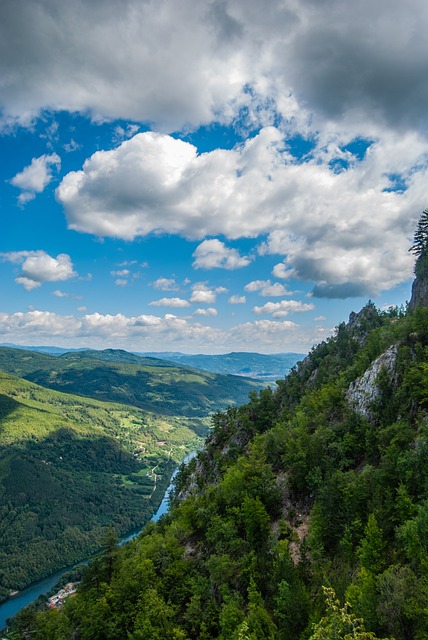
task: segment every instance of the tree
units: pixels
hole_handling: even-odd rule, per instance
[[[314,628],[314,632],[309,640],[375,640],[378,638],[374,634],[365,630],[364,621],[356,617],[350,610],[350,605],[346,602],[342,608],[332,588],[322,587],[326,598],[327,611],[325,615]]]
[[[415,275],[421,277],[426,275],[428,270],[428,209],[425,209],[421,215],[416,228],[413,241],[413,245],[409,249],[417,258],[414,269]]]
[[[408,250],[413,253],[418,257],[427,252],[428,246],[428,209],[425,209],[421,215],[416,228],[413,241],[413,246]]]

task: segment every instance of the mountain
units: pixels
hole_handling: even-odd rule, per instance
[[[33,351],[55,355],[60,355],[67,352],[78,351],[86,350],[83,348],[73,349],[69,349],[61,347],[51,346],[27,346],[17,345],[13,343],[0,343],[0,347],[5,347]]]
[[[9,348],[0,348],[0,370],[26,379],[51,389],[97,398],[101,400],[118,402],[132,405],[150,412],[204,419],[209,415],[228,406],[246,401],[250,391],[262,388],[264,384],[247,378],[209,373],[182,366],[172,365],[163,361],[144,358],[118,350],[72,352],[57,356]]]
[[[72,349],[50,346],[21,346],[10,343],[2,343],[0,347],[7,347],[59,356],[66,354],[82,354],[86,357],[105,361],[141,364],[145,364],[153,366],[167,366],[165,362],[178,364],[217,373],[243,376],[267,382],[273,382],[284,377],[298,361],[302,359],[305,354],[291,352],[275,354],[263,354],[247,352],[235,352],[219,355],[200,354],[192,355],[175,352],[129,352],[118,349],[92,350],[84,348]]]
[[[137,526],[141,526],[157,509],[172,471],[185,455],[201,445],[201,423],[188,418],[147,413],[136,407],[88,399],[47,389],[0,371],[0,601],[11,590],[21,589],[35,580],[91,554],[99,547],[108,526],[112,524],[121,535]]]
[[[248,393],[260,389],[260,384],[248,379],[207,373],[152,358],[145,358],[119,350],[73,352],[55,356],[21,349],[0,348],[0,601],[11,590],[21,589],[33,581],[88,555],[100,546],[103,534],[110,523],[121,534],[146,521],[156,510],[174,468],[188,452],[200,447],[209,430],[211,414],[248,398]]]
[[[245,376],[260,380],[272,382],[283,378],[299,360],[303,358],[305,354],[295,353],[265,354],[246,352],[235,352],[219,355],[209,355],[203,354],[189,355],[176,352],[148,352],[139,355],[163,359],[185,365],[217,373]]]
[[[68,599],[61,611],[25,614],[12,628],[19,633],[30,630],[35,638],[55,640],[105,638],[109,640],[185,639],[250,640],[327,640],[391,638],[398,640],[419,640],[428,637],[428,393],[428,309],[419,306],[406,313],[393,309],[381,313],[371,303],[338,327],[334,336],[316,347],[274,390],[265,389],[241,407],[233,407],[214,417],[214,429],[197,457],[179,471],[171,512],[157,524],[151,523],[135,541],[87,568],[76,597]]]

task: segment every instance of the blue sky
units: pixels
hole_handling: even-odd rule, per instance
[[[2,210],[0,341],[31,345],[47,344],[154,351],[222,353],[233,350],[267,352],[304,351],[331,334],[334,327],[371,298],[381,308],[405,303],[410,297],[413,261],[408,251],[418,217],[425,207],[428,158],[426,102],[428,91],[425,34],[428,10],[422,1],[361,3],[293,1],[215,0],[207,3],[162,1],[90,2],[74,0],[7,0],[0,6],[0,130],[1,162],[0,201]]]

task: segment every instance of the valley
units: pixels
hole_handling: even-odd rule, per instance
[[[120,536],[141,525],[151,517],[161,501],[173,470],[190,451],[200,448],[210,428],[211,416],[215,411],[242,400],[258,384],[238,378],[208,374],[188,368],[169,366],[162,361],[156,361],[156,366],[137,356],[129,356],[133,363],[102,360],[70,354],[60,358],[32,352],[6,348],[0,350],[0,596],[3,600],[11,591],[20,590],[36,580],[93,553],[99,546],[107,527],[112,525]],[[42,387],[31,379],[47,384]],[[119,357],[126,359],[125,351]]]

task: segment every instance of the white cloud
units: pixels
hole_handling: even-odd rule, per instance
[[[229,298],[228,302],[231,304],[242,304],[246,303],[246,297],[244,296],[233,295]]]
[[[15,282],[22,285],[27,291],[37,288],[41,286],[41,282],[23,276],[19,276],[15,278]]]
[[[44,344],[54,344],[58,337],[68,346],[83,346],[105,348],[113,345],[117,347],[143,351],[174,349],[179,345],[181,350],[192,352],[223,353],[232,350],[247,350],[250,344],[253,351],[255,344],[260,352],[297,351],[307,351],[312,345],[314,336],[291,321],[259,320],[236,325],[227,329],[218,329],[169,314],[162,317],[149,315],[131,316],[94,313],[76,317],[71,315],[62,316],[48,311],[33,310],[28,312],[0,313],[0,332],[4,338],[12,342],[26,344],[43,339]]]
[[[217,310],[214,308],[210,307],[208,308],[199,308],[194,311],[193,315],[195,316],[199,315],[201,316],[212,317],[217,316]]]
[[[270,280],[264,281],[266,280],[255,280],[257,281],[252,281],[246,285],[245,284],[244,290],[248,291],[249,292],[256,292],[260,290],[264,287],[269,285],[270,284]]]
[[[214,291],[209,290],[195,289],[191,295],[190,302],[195,303],[199,303],[210,304],[215,303],[216,299],[216,295]]]
[[[151,283],[153,287],[159,290],[164,291],[175,291],[179,290],[179,288],[174,278],[165,278],[161,277]]]
[[[124,278],[117,278],[115,281],[115,285],[117,286],[124,287],[128,285],[128,280]]]
[[[69,173],[58,188],[58,197],[65,207],[70,228],[95,234],[130,239],[153,232],[166,232],[192,239],[221,234],[232,239],[267,234],[269,239],[260,247],[261,253],[285,255],[283,265],[273,269],[280,278],[290,276],[317,283],[314,293],[320,296],[374,295],[411,277],[413,258],[407,251],[419,213],[425,205],[425,186],[428,175],[424,142],[412,134],[388,137],[382,144],[373,144],[363,159],[354,158],[348,170],[337,173],[331,163],[331,153],[326,160],[325,147],[317,147],[305,162],[297,163],[284,149],[284,141],[279,130],[269,126],[241,146],[231,150],[218,150],[198,156],[193,145],[160,134],[142,133],[125,142],[115,150],[97,153],[86,161],[82,171]],[[230,267],[248,259],[236,254],[219,240],[205,240],[197,247],[195,264]],[[406,176],[408,187],[404,193],[385,190],[391,184],[387,176],[396,173]]]
[[[326,317],[322,315],[315,317],[314,320],[315,322],[319,322],[327,320],[326,319]]]
[[[118,270],[114,270],[109,273],[114,277],[118,277],[125,278],[129,276],[130,275],[130,271],[127,269],[122,269]]]
[[[17,199],[22,205],[34,198],[36,194],[42,192],[52,179],[52,169],[60,170],[61,162],[60,157],[55,153],[48,155],[43,155],[37,158],[33,158],[31,164],[23,169],[23,171],[15,175],[10,181],[12,185],[17,187],[23,191]]]
[[[78,275],[73,269],[73,265],[69,254],[59,254],[55,259],[43,251],[33,251],[9,252],[0,253],[0,260],[10,262],[17,264],[21,264],[21,273],[15,280],[18,284],[22,284],[28,290],[38,287],[44,282],[51,282],[67,280]]]
[[[253,308],[254,313],[259,314],[271,314],[275,318],[279,318],[287,316],[291,312],[304,312],[312,310],[315,308],[315,304],[309,304],[294,300],[284,300],[275,303],[269,302],[261,307],[257,306]]]
[[[254,292],[258,291],[262,297],[278,297],[286,295],[292,295],[292,292],[290,292],[280,283],[274,283],[272,284],[270,280],[258,280],[248,283],[243,289],[249,292]]]
[[[159,300],[150,302],[149,305],[152,306],[163,306],[175,308],[182,308],[190,306],[189,301],[182,299],[177,297],[169,298],[164,297]]]
[[[225,244],[217,239],[211,239],[209,240],[204,240],[196,249],[193,254],[194,259],[193,266],[196,269],[204,268],[202,269],[222,268],[232,270],[246,266],[250,263],[250,258],[241,256],[237,250],[232,248],[228,248]]]
[[[283,263],[279,263],[274,266],[272,271],[272,275],[277,278],[280,279],[288,279],[296,275],[295,271],[293,269],[287,268],[285,264]]]

